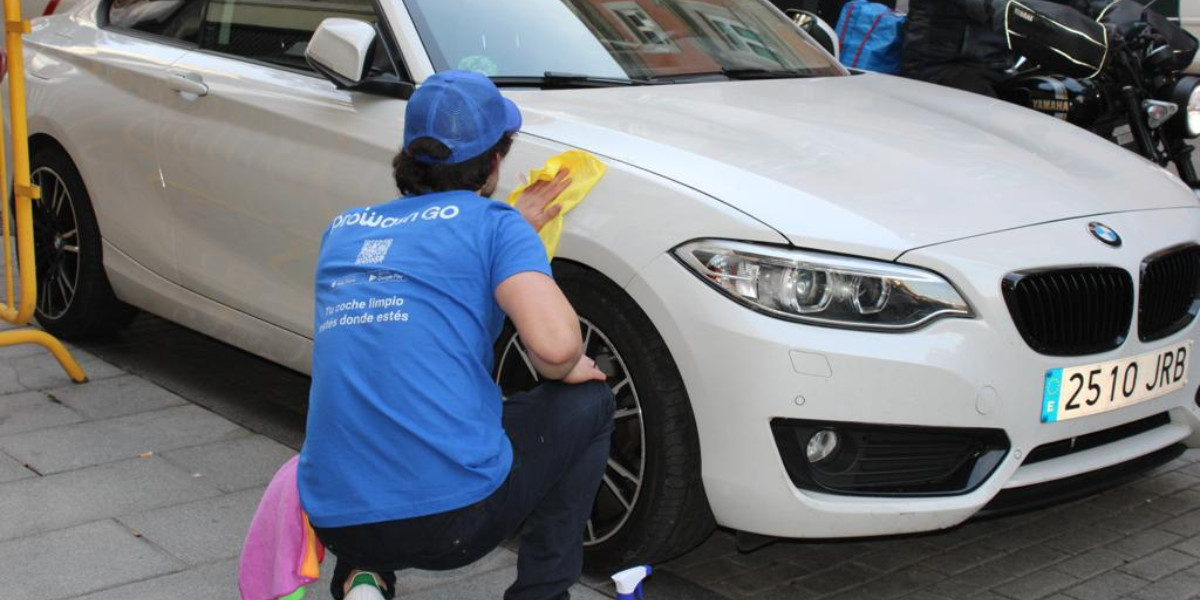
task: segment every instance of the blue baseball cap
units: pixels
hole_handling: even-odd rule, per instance
[[[496,145],[506,133],[516,133],[522,125],[521,113],[515,103],[503,97],[492,81],[482,74],[470,71],[454,70],[438,73],[427,79],[412,96],[406,108],[404,144],[406,149],[414,140],[427,137],[439,141],[451,150],[449,158],[437,159],[421,154],[416,159],[430,164],[456,164],[478,157]]]

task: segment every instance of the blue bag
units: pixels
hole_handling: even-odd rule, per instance
[[[847,67],[896,75],[900,71],[902,51],[904,16],[882,4],[863,0],[853,0],[843,7],[837,26],[840,46],[840,61]]]

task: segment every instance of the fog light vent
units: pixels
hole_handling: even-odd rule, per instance
[[[981,485],[999,464],[1009,449],[1007,437],[1000,430],[883,426],[776,419],[771,422],[774,436],[789,475],[795,485],[802,489],[849,495],[902,496],[951,495],[966,493]]]

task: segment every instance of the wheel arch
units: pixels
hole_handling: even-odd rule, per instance
[[[61,152],[75,163],[78,169],[78,164],[71,156],[71,154],[63,144],[54,136],[48,133],[42,132],[29,135],[29,153],[31,157],[40,151],[48,148],[52,148]]]
[[[693,491],[688,496],[675,499],[684,508],[678,515],[682,518],[670,529],[655,529],[642,541],[654,546],[673,549],[668,556],[654,557],[661,561],[693,547],[705,538],[715,525],[703,479],[702,455],[692,396],[674,355],[659,327],[649,314],[625,288],[601,270],[576,260],[557,258],[552,263],[555,276],[561,285],[571,287],[570,279],[581,279],[585,285],[603,287],[607,293],[618,295],[624,305],[624,315],[635,327],[644,328],[657,340],[650,342],[649,346],[658,346],[665,361],[646,374],[659,381],[652,385],[662,390],[664,380],[677,380],[683,399],[681,413],[677,408],[662,414],[665,419],[662,423],[669,431],[678,432],[682,424],[691,430],[689,454],[694,457],[694,470],[681,478],[680,472],[669,475],[674,481],[666,487],[684,486]],[[631,555],[610,563],[614,557],[608,556],[606,560],[589,551],[590,562],[599,558],[599,565],[611,567],[636,558]],[[670,472],[676,469],[668,463],[678,459],[677,455],[673,458],[665,458],[663,465]],[[659,512],[649,516],[652,520],[666,518],[670,513]]]

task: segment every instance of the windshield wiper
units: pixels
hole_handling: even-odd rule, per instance
[[[816,76],[808,71],[793,69],[738,68],[723,68],[721,73],[731,79],[744,80],[767,79],[802,78],[810,78]]]
[[[617,78],[594,76],[582,74],[566,73],[546,71],[543,76],[498,76],[490,78],[497,86],[518,87],[537,87],[543,89],[566,89],[650,85],[651,81],[643,79]]]

